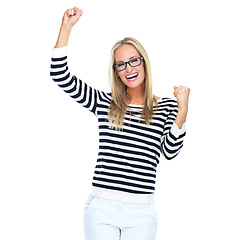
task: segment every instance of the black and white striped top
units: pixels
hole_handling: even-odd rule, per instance
[[[168,98],[161,98],[158,102],[158,106],[154,106],[154,116],[152,122],[148,126],[143,120],[139,121],[141,116],[142,106],[129,104],[131,111],[127,110],[124,119],[123,130],[119,130],[111,129],[107,118],[109,105],[112,99],[111,93],[107,93],[94,89],[70,73],[67,63],[67,47],[61,48],[54,48],[51,66],[51,77],[58,85],[76,101],[93,113],[98,118],[99,132],[99,152],[92,183],[95,195],[104,196],[111,198],[115,195],[117,200],[136,197],[153,195],[155,188],[156,169],[159,162],[160,155],[163,154],[168,161],[176,157],[182,147],[185,134],[185,123],[181,130],[176,125],[175,120],[177,115],[178,109],[176,100]]]

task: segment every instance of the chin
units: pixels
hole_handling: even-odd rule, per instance
[[[130,88],[136,88],[142,86],[144,83],[144,79],[141,81],[137,81],[129,82],[125,83],[126,86]]]

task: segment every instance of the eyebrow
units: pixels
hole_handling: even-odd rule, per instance
[[[130,60],[134,58],[138,58],[140,56],[135,56],[135,55],[131,57],[128,59]],[[116,61],[116,63],[125,62],[123,61]]]

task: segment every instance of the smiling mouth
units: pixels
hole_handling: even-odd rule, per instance
[[[135,81],[137,79],[138,75],[138,73],[133,73],[135,74],[127,75],[126,78],[127,80],[131,82],[131,81]]]

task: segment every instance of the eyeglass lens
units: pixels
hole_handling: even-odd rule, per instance
[[[141,59],[139,58],[135,58],[129,61],[130,66],[135,67],[141,64]],[[119,71],[124,70],[126,67],[127,63],[125,62],[120,62],[122,63],[115,64],[116,70]]]

